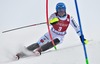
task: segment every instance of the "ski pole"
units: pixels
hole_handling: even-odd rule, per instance
[[[74,0],[76,9],[78,20],[80,28],[81,34],[83,34],[81,23],[79,12],[78,7],[77,0]],[[88,55],[87,57],[86,47],[84,43],[86,43],[84,41],[84,37],[82,37],[82,41],[84,52],[85,56],[86,64],[89,64]]]
[[[29,25],[16,28],[8,30],[3,31],[2,33],[6,33],[12,31],[25,28],[35,26],[39,25],[46,24],[46,22],[41,22],[43,23],[40,23]]]

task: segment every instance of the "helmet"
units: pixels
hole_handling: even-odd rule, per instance
[[[58,9],[64,9],[66,12],[66,7],[64,3],[61,2],[57,4],[56,7],[56,11],[58,11]]]

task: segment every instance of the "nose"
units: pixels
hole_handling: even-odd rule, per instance
[[[58,12],[64,12],[66,11],[62,8],[58,9]]]

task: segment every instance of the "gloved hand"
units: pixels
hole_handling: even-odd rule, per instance
[[[55,24],[60,20],[57,18],[58,17],[54,18],[49,21],[51,25]]]
[[[83,44],[87,44],[88,44],[88,40],[84,38],[84,35],[82,35],[81,34],[80,39]],[[84,43],[82,41],[82,37],[84,41]]]

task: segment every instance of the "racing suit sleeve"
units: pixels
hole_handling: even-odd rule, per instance
[[[73,17],[71,16],[70,20],[70,24],[75,30],[78,35],[81,36],[80,28],[76,22],[75,21]]]

